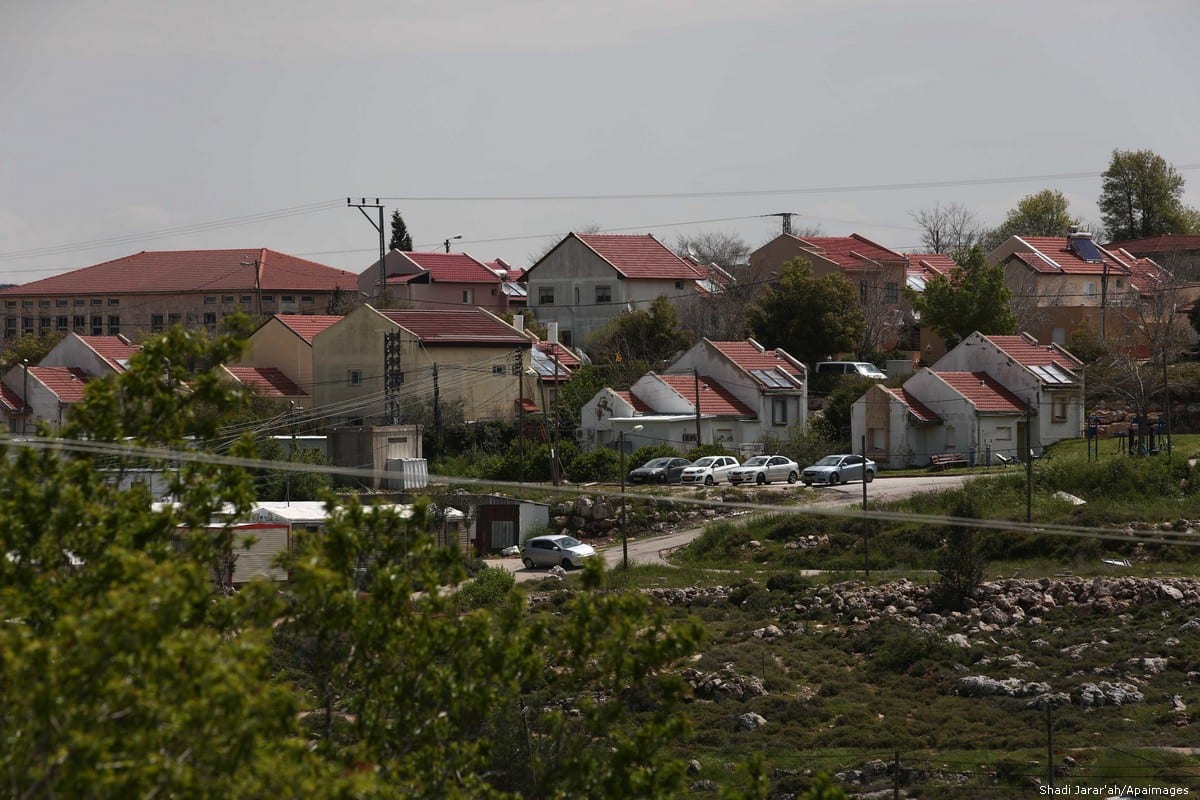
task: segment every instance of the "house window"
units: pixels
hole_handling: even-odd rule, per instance
[[[294,295],[281,295],[281,303],[293,303],[295,298],[294,299]]]
[[[51,328],[51,318],[48,316],[41,316],[39,319],[39,334],[45,334],[49,332]]]
[[[73,303],[74,307],[81,307],[85,306],[85,301],[81,298],[76,298]]]
[[[94,307],[103,306],[103,300],[99,298],[92,298],[90,301],[90,305]]]
[[[772,397],[772,421],[774,425],[786,425],[788,422],[788,398],[784,397]]]
[[[248,295],[243,295],[240,299],[240,303],[247,306],[251,304],[252,300],[252,297]]]
[[[683,432],[682,437],[682,441],[685,443],[698,443],[696,432],[692,431],[690,432]]]
[[[120,315],[108,315],[108,335],[112,336],[119,335],[120,331]]]
[[[492,370],[492,374],[497,375],[502,375],[506,374],[506,370],[505,366],[501,365],[493,365]]]
[[[1096,286],[1095,282],[1088,282],[1085,286],[1085,296],[1094,296],[1096,293]]]
[[[55,303],[56,307],[64,307],[68,306],[69,301],[66,299],[58,299]]]
[[[870,428],[868,431],[868,439],[872,452],[881,453],[885,450],[885,430],[881,428]]]
[[[350,370],[348,373],[348,384],[351,386],[361,386],[363,383],[363,375],[362,370]]]
[[[1117,289],[1122,289],[1123,287],[1123,279],[1119,278],[1117,278],[1115,284]]]
[[[231,295],[227,296],[222,296],[222,303],[229,304],[234,303],[234,296]]]
[[[6,338],[13,338],[16,336],[17,326],[17,318],[13,317],[7,317],[5,321],[5,334]]]
[[[612,301],[611,286],[597,286],[595,289],[595,302],[598,304],[606,304]]]
[[[66,333],[69,329],[69,316],[61,315],[56,318],[56,331]]]
[[[39,308],[49,308],[51,304],[49,299],[43,299],[39,301]]]
[[[120,298],[109,298],[107,304],[111,307],[115,307],[120,305]]]
[[[895,282],[887,282],[885,285],[884,299],[885,303],[893,304],[899,302],[899,285]]]
[[[1054,395],[1052,398],[1052,421],[1058,423],[1067,422],[1067,398],[1063,395]]]
[[[203,319],[203,324],[206,326],[215,326],[217,321],[217,316],[215,312],[204,312]]]
[[[275,299],[273,295],[263,295],[260,300],[264,303],[274,303]]]
[[[313,295],[301,295],[301,302],[309,304],[316,302]]]
[[[216,304],[216,296],[204,296],[204,304]]]
[[[868,287],[866,280],[860,280],[859,285],[859,294],[860,304],[867,305]]]
[[[164,330],[164,314],[151,314],[151,328],[152,332],[160,332]]]
[[[675,281],[675,289],[678,290],[682,290],[684,287],[684,283],[682,280],[679,280]]]
[[[33,319],[30,317],[22,317],[22,329],[23,333],[29,334],[33,334]]]
[[[85,315],[73,315],[72,322],[73,330],[77,333],[82,333],[85,331],[87,322]]]
[[[574,287],[574,303],[577,307],[581,302],[581,295],[579,287]]]
[[[467,289],[462,291],[462,302],[465,304],[469,304],[473,303],[473,290]]]
[[[15,309],[17,306],[17,302],[14,300],[6,301],[6,308],[11,308]]]
[[[560,333],[560,343],[565,346],[568,347],[572,346],[572,332],[569,330],[562,330]]]
[[[168,313],[168,325],[172,326],[177,325],[181,323],[181,313]]]
[[[22,308],[33,308],[33,300],[22,300]]]
[[[555,301],[554,296],[554,291],[553,287],[543,286],[539,288],[539,305],[553,305]]]
[[[1012,430],[1011,426],[996,427],[995,438],[998,441],[1010,442],[1012,439]]]
[[[100,315],[91,315],[91,335],[96,336],[103,335],[103,317]]]

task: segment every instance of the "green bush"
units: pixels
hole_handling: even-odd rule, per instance
[[[504,603],[515,585],[515,576],[505,568],[484,567],[473,580],[465,584],[458,593],[460,606],[465,609],[486,608],[494,608]]]

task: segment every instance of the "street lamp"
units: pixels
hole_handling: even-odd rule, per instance
[[[455,240],[459,240],[463,238],[461,234],[445,238],[444,243],[445,253],[450,253],[450,242]]]
[[[625,483],[626,478],[625,465],[625,429],[618,431],[619,466],[620,476],[620,494],[622,506],[621,515],[622,549],[623,556],[622,563],[624,569],[628,569],[627,514],[627,505],[625,495],[626,488]],[[640,424],[633,426],[632,431],[641,431],[644,426]]]

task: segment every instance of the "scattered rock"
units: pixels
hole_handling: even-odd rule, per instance
[[[737,722],[741,728],[748,731],[753,731],[763,726],[768,722],[762,716],[754,712],[748,712],[737,716]]]

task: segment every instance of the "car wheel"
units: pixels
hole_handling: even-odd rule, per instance
[[[869,470],[865,472],[864,482],[871,483],[874,479],[875,475],[873,471]]]
[[[805,481],[803,482],[806,487],[810,487],[812,486],[812,482],[810,481]]]
[[[788,474],[787,481],[790,484],[794,484],[797,480],[797,473],[793,471]]]
[[[762,485],[767,483],[764,473],[758,473],[756,477],[756,481],[757,485]]]
[[[828,481],[828,485],[832,486],[836,486],[840,481],[840,476],[836,473],[832,473],[829,477]]]
[[[714,486],[714,480],[712,475],[708,475],[705,477],[704,484],[707,486]]]
[[[665,484],[669,481],[667,481],[667,476],[665,475],[660,475],[657,480],[659,484]]]
[[[523,559],[524,566],[528,569],[532,569],[536,566],[531,558],[527,557]]]
[[[569,558],[564,558],[561,563],[562,567],[568,570],[572,568],[572,564]]]

